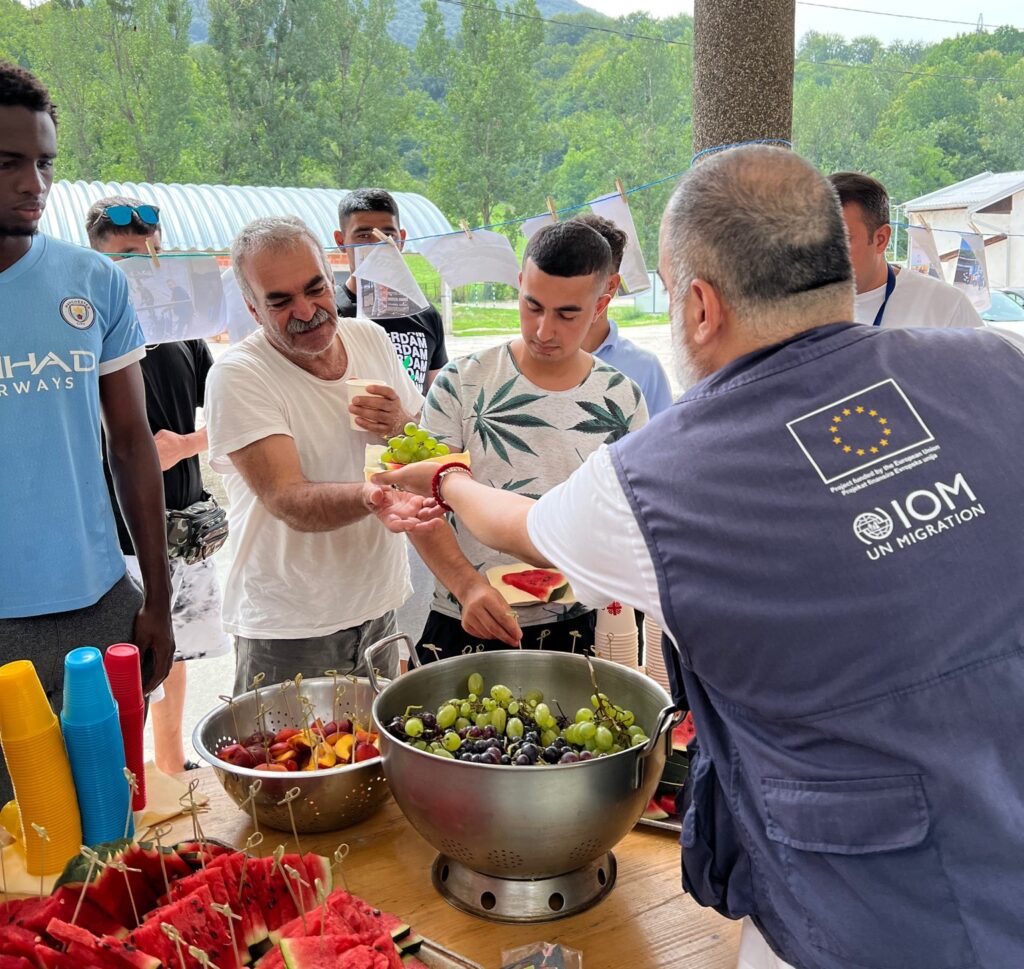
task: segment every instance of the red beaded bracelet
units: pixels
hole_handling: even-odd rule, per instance
[[[444,511],[451,512],[453,509],[441,498],[441,484],[445,476],[453,471],[458,471],[466,473],[472,477],[472,473],[469,467],[459,462],[450,462],[440,466],[433,477],[432,484],[432,493],[435,501]]]

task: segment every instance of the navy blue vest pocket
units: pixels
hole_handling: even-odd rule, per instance
[[[930,827],[928,807],[920,775],[905,775],[851,780],[817,782],[764,778],[763,783],[767,836],[778,848],[792,895],[803,907],[810,944],[865,969],[969,969],[978,965]]]
[[[681,841],[683,848],[683,888],[702,905],[712,908],[727,917],[736,919],[754,913],[754,905],[749,858],[738,836],[735,824],[711,758],[700,750],[699,740],[689,745],[690,766],[683,796],[684,803]]]

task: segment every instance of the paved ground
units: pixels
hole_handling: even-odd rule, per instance
[[[233,655],[220,658],[198,661],[189,665],[189,682],[183,724],[187,753],[191,756],[190,738],[193,727],[203,715],[219,703],[218,695],[231,692],[234,670]],[[399,613],[399,628],[416,637],[423,626],[433,582],[432,577],[420,563],[413,573],[413,583],[417,593]],[[671,344],[668,325],[630,327],[622,331],[627,337],[660,357],[676,389],[671,366]],[[508,339],[507,335],[470,337],[448,337],[449,355],[454,358],[484,349]],[[209,470],[204,461],[204,478],[209,490],[223,500],[219,476]],[[219,575],[223,584],[231,552],[230,543],[216,557]],[[152,756],[152,730],[147,726],[146,737],[147,756]],[[228,348],[224,345],[213,345],[214,356],[218,356]]]

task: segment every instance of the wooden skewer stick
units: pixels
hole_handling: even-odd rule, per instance
[[[6,848],[15,843],[16,839],[6,828],[0,826],[0,877],[2,877],[3,894],[7,896],[8,892],[7,888],[6,869],[4,856]]]
[[[46,870],[45,861],[45,846],[51,840],[45,827],[44,827],[32,821],[31,826],[39,838],[41,843],[40,848],[40,873],[39,896],[41,900],[44,896],[44,874]]]
[[[274,867],[279,873],[282,879],[296,909],[300,912],[303,928],[303,934],[308,935],[306,923],[304,906],[301,899],[297,897],[294,888],[282,862],[284,851],[284,845],[279,845],[273,852]]]
[[[246,871],[246,866],[248,859],[248,853],[253,848],[262,845],[264,837],[261,832],[257,831],[250,834],[242,848],[243,853],[239,884],[239,896],[241,897],[245,885]]]
[[[551,633],[550,628],[545,628],[541,630],[538,639],[538,650],[544,650],[544,641]]]
[[[289,865],[284,864],[283,867],[287,877],[295,884],[295,891],[293,894],[298,900],[298,905],[302,918],[304,933],[308,935],[308,930],[306,924],[305,895],[301,889],[310,887],[299,872]]]
[[[344,862],[350,851],[350,846],[346,843],[341,843],[335,850],[332,857],[334,862],[332,869],[336,868],[342,884],[343,889],[347,892],[349,891],[346,878],[344,872]]]
[[[232,949],[236,956],[239,952],[234,925],[234,921],[241,921],[241,916],[235,913],[228,904],[220,904],[215,902],[211,904],[211,909],[219,913],[227,920],[231,942]]]
[[[575,654],[575,650],[578,643],[578,639],[583,635],[579,631],[573,630],[569,634],[572,639],[571,653]]]
[[[135,795],[137,794],[139,787],[136,775],[128,767],[124,767],[123,773],[128,783],[129,793],[124,833],[123,838],[127,840],[132,827],[133,813],[132,807]]]
[[[75,925],[85,898],[86,892],[91,883],[99,858],[95,851],[88,847],[83,845],[80,849],[81,854],[89,860],[89,865],[85,879],[74,912],[70,921],[70,925]]]
[[[325,671],[325,675],[332,677],[333,684],[332,693],[332,720],[337,723],[338,689],[337,679],[338,673],[337,669],[330,669]]]
[[[256,809],[255,798],[262,788],[262,779],[256,779],[249,787],[248,797],[241,803],[240,807],[244,811],[248,805],[251,810],[254,832],[259,834],[259,824]],[[254,843],[253,847],[262,844],[262,835],[260,840]]]
[[[227,695],[219,695],[218,698],[223,702],[227,703],[234,727],[236,742],[241,744],[243,737],[239,729],[234,703],[234,698]]]
[[[156,842],[161,871],[165,887],[165,894],[170,894],[170,884],[167,872],[162,843],[162,838],[167,835],[173,830],[171,825],[166,824],[157,826],[153,830],[153,836]]]
[[[265,674],[261,672],[254,676],[252,683],[252,690],[254,691],[257,711],[256,716],[256,729],[265,733],[265,724],[261,724],[260,719],[263,709],[260,699],[259,688],[265,678]]]
[[[141,924],[129,877],[129,872],[136,873],[140,873],[142,869],[130,868],[122,861],[115,862],[106,862],[105,866],[121,872],[125,880],[126,889],[129,896],[134,918],[137,925]]]
[[[219,969],[210,959],[208,953],[195,946],[189,945],[188,952],[193,958],[199,961],[203,969]]]
[[[288,723],[293,723],[297,722],[292,711],[288,694],[288,685],[295,685],[295,681],[291,679],[282,680],[280,693],[284,700],[287,713]]]
[[[182,944],[183,939],[180,932],[175,926],[162,922],[160,925],[161,931],[174,943],[179,963],[180,969],[186,969],[186,966]]]
[[[327,893],[321,878],[315,878],[314,883],[316,895],[321,911],[321,915],[320,936],[322,941],[324,935],[327,916]]]
[[[278,806],[287,805],[292,829],[295,840],[297,853],[301,856],[302,850],[296,826],[292,804],[301,794],[301,789],[297,786],[290,789],[282,800],[278,802]]]

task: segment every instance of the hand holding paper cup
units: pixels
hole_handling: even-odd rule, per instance
[[[372,386],[390,388],[386,381],[361,378],[351,378],[346,381],[347,396],[349,407],[350,428],[359,431],[367,430],[356,423],[356,416],[351,409],[359,397],[375,397],[380,396],[371,393],[368,388]],[[369,419],[368,415],[359,414],[365,419]],[[381,396],[381,401],[385,401],[389,398]]]

